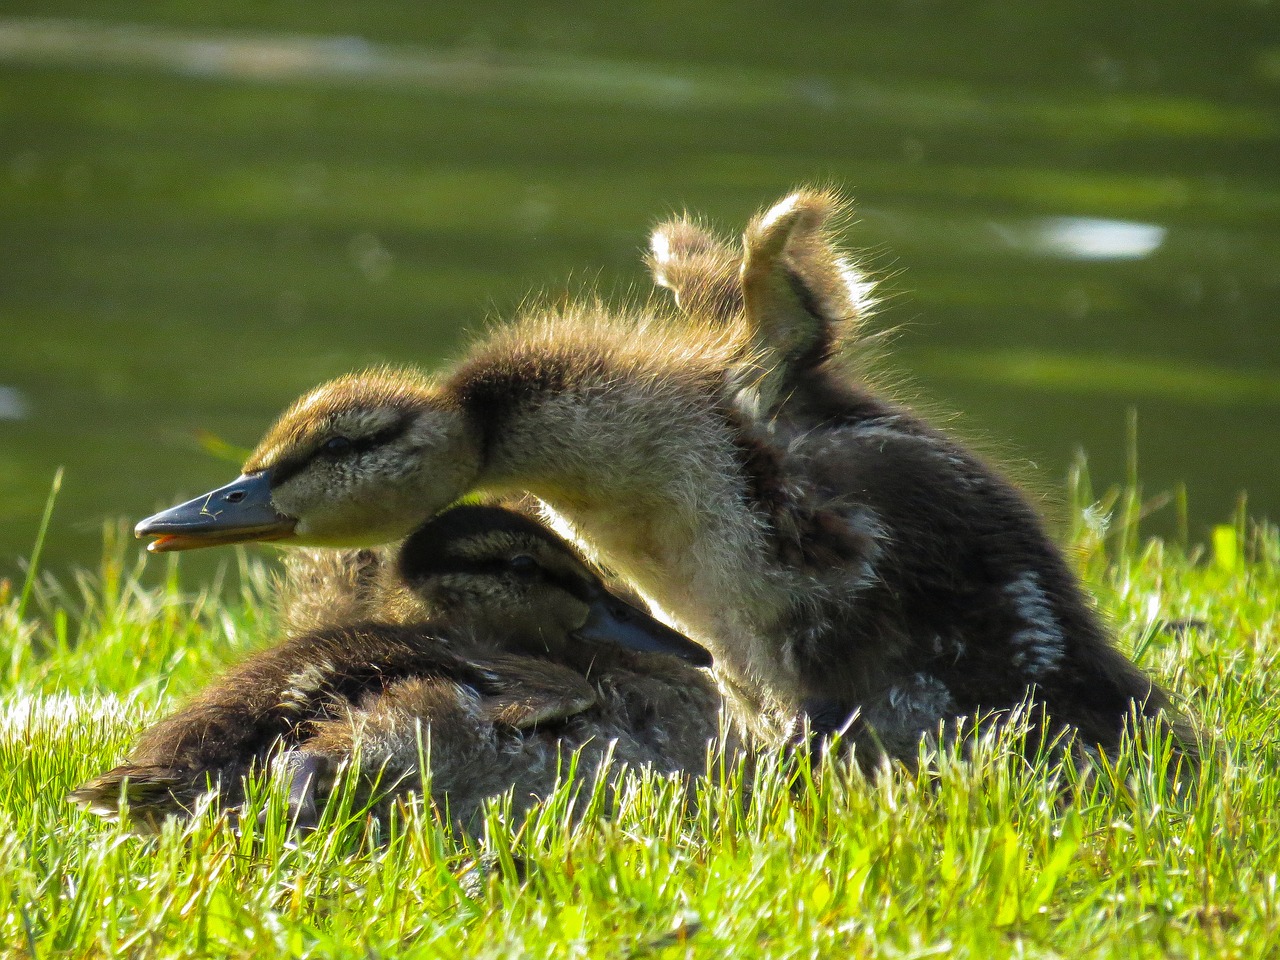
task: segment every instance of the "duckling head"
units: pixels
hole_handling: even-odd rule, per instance
[[[270,429],[244,465],[241,476],[230,484],[141,521],[135,530],[139,537],[155,537],[148,550],[159,552],[254,540],[316,546],[350,546],[384,542],[402,537],[417,523],[443,508],[472,486],[481,466],[481,442],[454,400],[434,388],[429,380],[411,371],[379,369],[338,378],[311,390],[292,405]]]
[[[528,517],[493,506],[462,506],[446,511],[419,528],[401,546],[397,568],[402,581],[428,606],[435,621],[463,628],[479,643],[498,643],[503,651],[556,656],[584,642],[673,655],[702,666],[710,666],[711,656],[705,649],[657,620],[632,603],[611,592],[571,546]]]

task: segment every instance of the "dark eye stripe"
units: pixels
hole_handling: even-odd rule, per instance
[[[549,530],[528,516],[493,506],[470,505],[452,508],[431,519],[406,539],[398,556],[397,569],[402,579],[411,584],[420,584],[435,575],[453,572],[483,576],[501,576],[510,574],[510,559],[513,552],[537,551],[536,543],[546,544],[552,554],[562,554],[571,567],[581,562],[571,547]],[[585,569],[580,573],[552,570],[538,563],[538,578],[543,583],[560,589],[586,602],[598,595],[601,586]],[[455,547],[475,538],[480,544],[495,533],[515,540],[515,546],[483,560],[460,556]]]
[[[285,458],[279,461],[270,468],[271,485],[276,486],[288,480],[300,472],[314,459],[312,454]]]
[[[408,424],[408,418],[400,418],[394,423],[382,430],[364,437],[350,439],[349,452],[362,453],[387,443],[404,434]]]
[[[551,585],[559,588],[581,601],[588,602],[595,592],[594,585],[574,576],[540,568],[542,578]]]
[[[572,575],[550,570],[540,565],[528,573],[518,573],[512,570],[507,559],[472,559],[455,555],[436,553],[428,557],[414,557],[414,563],[407,569],[401,567],[401,574],[411,585],[419,585],[434,577],[453,575],[502,578],[510,577],[523,581],[538,581],[547,586],[559,589],[584,602],[589,601],[594,592],[594,585]]]
[[[360,454],[395,440],[405,432],[409,421],[407,417],[402,417],[384,429],[363,437],[349,438],[349,447],[336,453],[327,451],[324,442],[318,447],[304,454],[284,458],[271,467],[271,484],[276,487],[299,473],[315,460],[325,456],[342,457]]]

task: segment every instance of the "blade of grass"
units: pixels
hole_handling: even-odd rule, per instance
[[[17,619],[21,623],[38,574],[40,559],[53,509],[62,484],[64,468],[60,466],[55,472],[35,542],[17,609]]]

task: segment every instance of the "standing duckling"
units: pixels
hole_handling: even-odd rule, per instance
[[[390,541],[467,492],[527,491],[542,500],[555,523],[638,588],[667,619],[710,649],[735,713],[762,735],[787,735],[804,714],[820,728],[845,730],[863,758],[914,755],[920,737],[962,717],[1008,713],[1030,697],[1053,728],[1074,728],[1086,745],[1116,748],[1133,712],[1166,719],[1191,755],[1195,736],[1174,716],[1168,697],[1118,650],[1034,507],[1016,487],[975,454],[840,368],[835,355],[865,313],[869,286],[835,245],[828,226],[839,207],[829,194],[802,190],[754,220],[736,257],[702,233],[654,247],[661,280],[680,294],[684,316],[664,317],[656,304],[618,316],[593,304],[536,314],[492,333],[438,381],[405,371],[375,370],[323,384],[297,401],[268,432],[232,484],[141,522],[136,530],[158,551],[251,540],[340,545]]]
[[[1198,734],[1164,691],[1115,648],[1104,624],[1029,499],[983,460],[900,404],[878,395],[855,374],[863,358],[844,349],[859,333],[874,304],[874,286],[836,245],[832,225],[847,212],[839,197],[830,191],[802,190],[754,218],[739,251],[687,215],[660,225],[651,236],[648,262],[655,284],[669,290],[689,322],[733,329],[740,352],[729,369],[734,402],[764,428],[746,443],[773,468],[761,471],[766,486],[805,477],[812,506],[809,550],[845,553],[856,537],[870,537],[866,550],[852,550],[869,562],[861,602],[852,608],[837,600],[826,617],[827,633],[873,637],[922,669],[888,688],[881,697],[854,702],[833,692],[816,692],[805,704],[815,728],[852,725],[854,733],[879,731],[877,746],[899,754],[912,752],[922,729],[957,711],[972,716],[1024,698],[1034,712],[1075,728],[1084,745],[1114,748],[1132,710],[1157,721],[1185,760],[1198,758]],[[778,503],[796,498],[776,490]]]
[[[396,574],[432,619],[411,625],[368,621],[310,631],[258,653],[207,688],[181,710],[147,730],[126,763],[78,788],[70,798],[96,813],[115,817],[123,797],[136,827],[153,831],[166,816],[187,814],[215,787],[230,806],[243,802],[243,778],[275,757],[290,779],[290,804],[300,825],[310,824],[339,764],[358,757],[361,779],[392,795],[420,789],[422,750],[429,756],[432,794],[459,824],[470,824],[483,800],[514,786],[517,811],[549,792],[572,752],[581,750],[575,773],[589,780],[605,758],[667,772],[702,772],[719,727],[720,697],[708,675],[692,664],[710,664],[706,651],[609,591],[573,549],[532,519],[500,508],[471,506],[447,511],[414,533],[399,550]],[[380,603],[361,596],[378,561],[366,556],[370,568],[338,581],[326,576],[299,588],[303,598],[312,587],[346,610],[365,610]]]

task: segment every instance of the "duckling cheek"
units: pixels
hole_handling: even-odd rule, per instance
[[[585,624],[589,617],[589,608],[586,604],[550,585],[536,583],[526,587],[526,591],[517,601],[508,597],[511,619],[525,634],[537,638],[539,649],[549,649],[562,646],[567,637]]]
[[[321,546],[343,546],[373,544],[396,538],[403,532],[398,528],[388,530],[385,506],[375,497],[361,494],[348,471],[333,465],[325,465],[304,472],[290,479],[273,492],[272,499],[275,508],[286,515],[297,518],[293,540],[300,545]]]
[[[571,614],[567,617],[557,604],[541,602],[545,598],[535,597],[516,598],[506,596],[485,598],[490,606],[502,605],[489,619],[491,641],[508,650],[518,650],[535,654],[553,654],[563,648],[566,638],[573,628],[566,620],[573,621],[575,626],[585,620],[585,616],[575,617]]]

